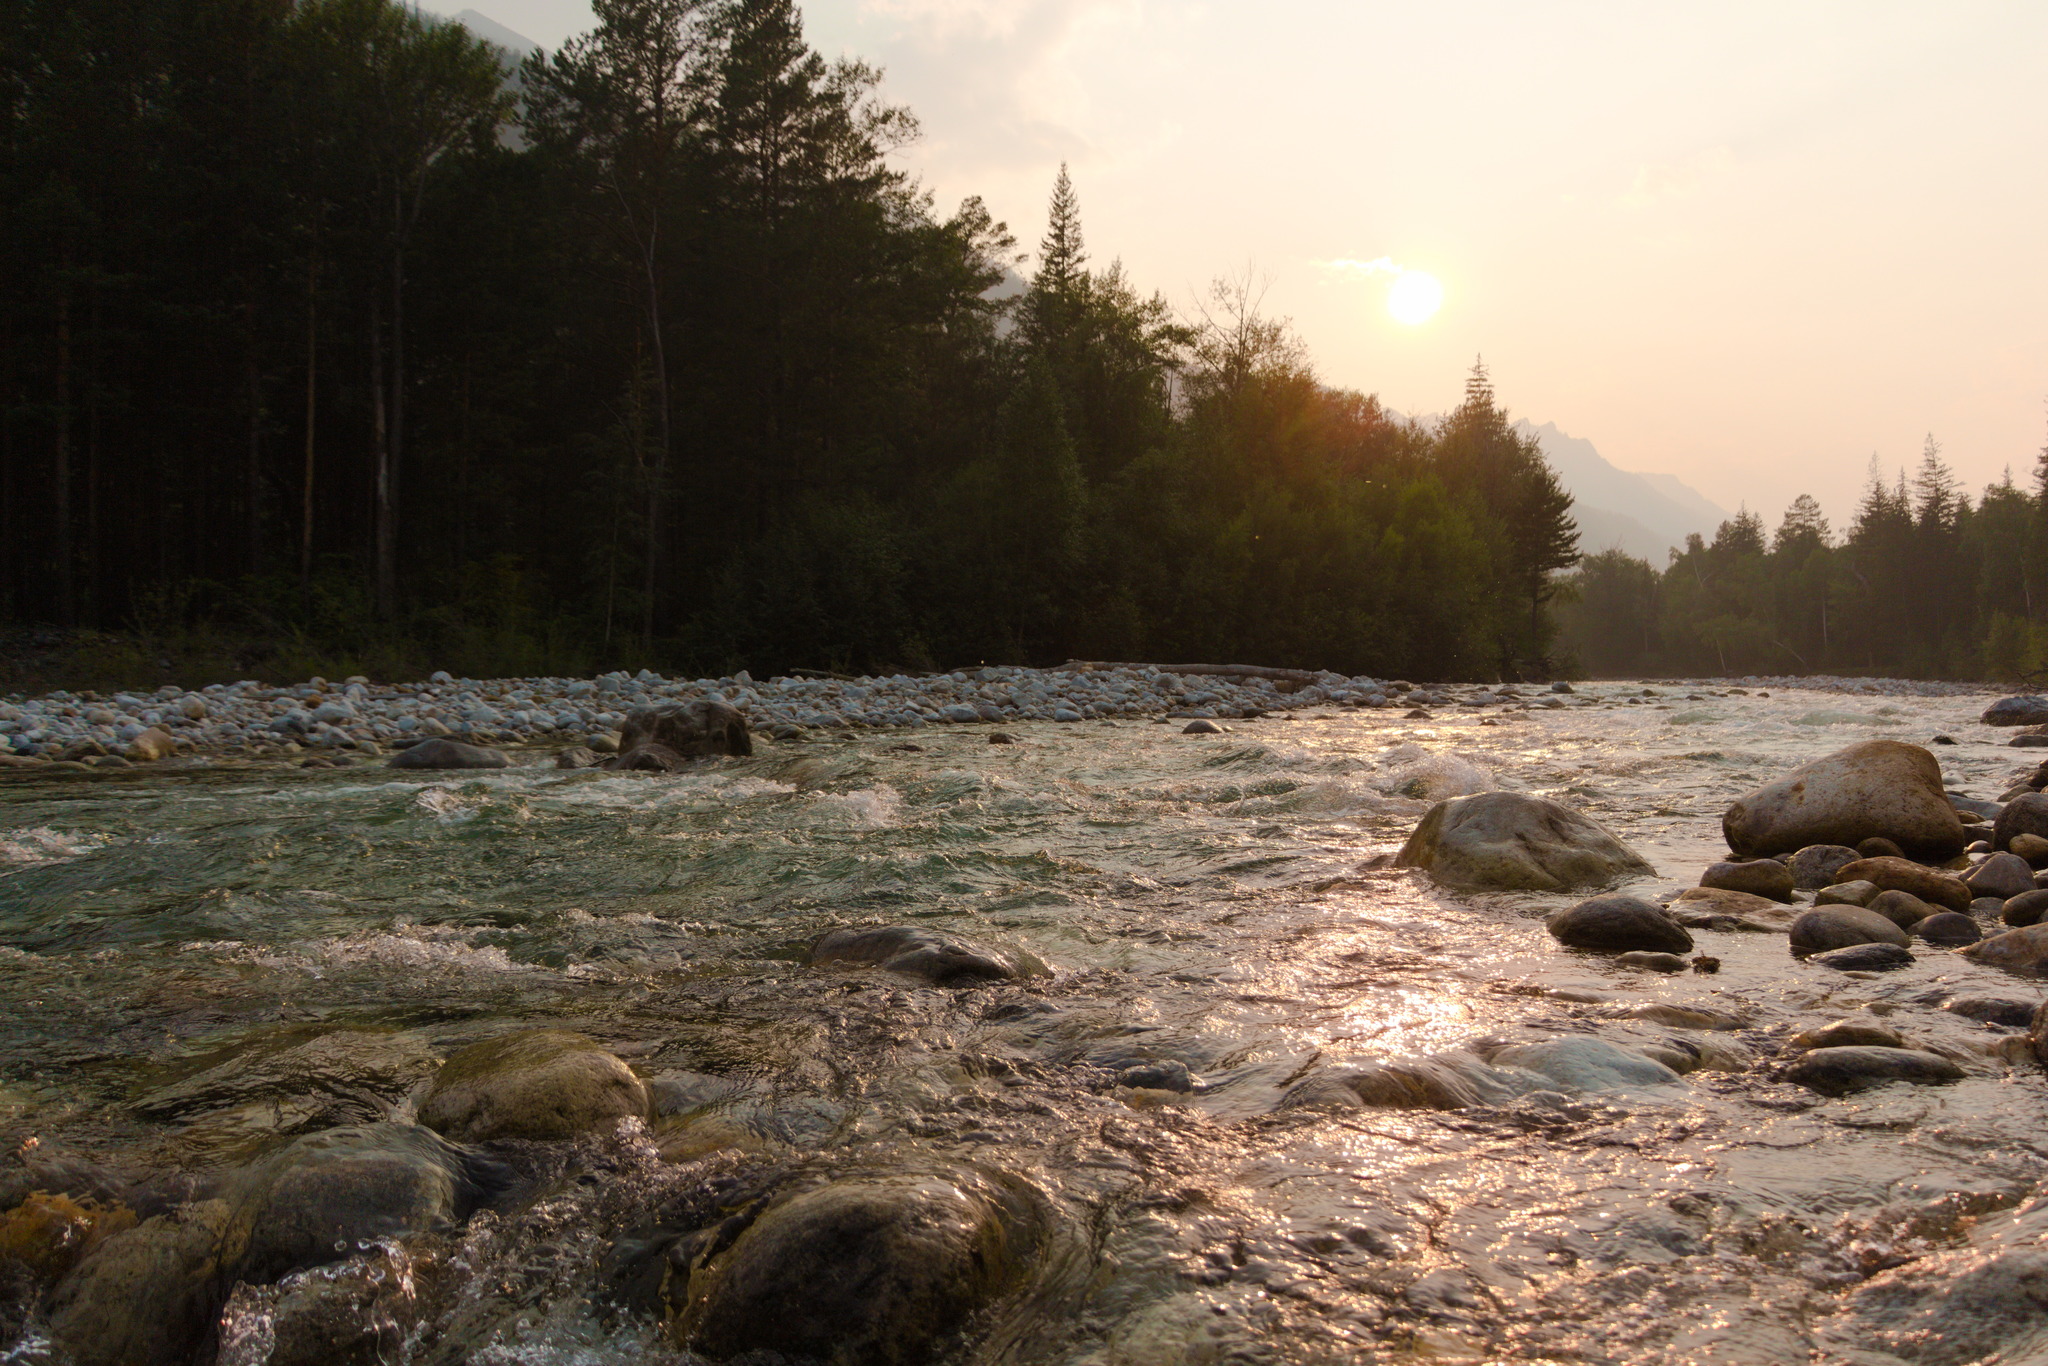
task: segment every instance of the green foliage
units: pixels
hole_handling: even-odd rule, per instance
[[[2048,669],[2048,626],[2035,569],[2043,524],[2041,492],[2021,490],[2009,478],[1987,487],[1974,505],[1941,459],[1939,445],[1929,436],[1916,477],[1887,483],[1875,461],[1848,535],[1837,543],[1813,498],[1795,498],[1767,545],[1761,518],[1745,510],[1721,526],[1711,544],[1694,535],[1662,573],[1616,550],[1589,557],[1569,582],[1576,599],[1561,613],[1565,637],[1589,670],[1604,675],[1798,673],[1828,672],[1994,680],[2038,686]]]
[[[888,158],[918,132],[912,115],[877,98],[878,72],[812,50],[791,0],[596,0],[594,30],[513,70],[464,30],[392,0],[23,0],[0,15],[0,436],[0,618],[97,632],[81,666],[294,672],[562,672],[600,667],[881,669],[1088,657],[1241,659],[1430,677],[1545,675],[1554,665],[1552,606],[1576,550],[1569,500],[1531,442],[1515,437],[1482,369],[1440,432],[1392,420],[1373,397],[1324,386],[1286,320],[1263,316],[1251,280],[1224,281],[1186,318],[1086,249],[1079,191],[1062,167],[1034,273],[1021,296],[999,298],[1016,243],[977,199],[947,215]]]

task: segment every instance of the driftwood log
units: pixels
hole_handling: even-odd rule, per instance
[[[1187,676],[1211,676],[1237,678],[1260,678],[1303,685],[1317,683],[1322,676],[1315,671],[1244,665],[1179,664],[1149,664],[1070,660],[1062,668],[1072,671],[1091,671],[1156,668],[1161,671]]]

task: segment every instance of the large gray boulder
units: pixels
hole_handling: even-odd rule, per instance
[[[1735,801],[1724,815],[1723,828],[1730,849],[1739,855],[1768,856],[1822,844],[1854,846],[1871,837],[1888,838],[1915,857],[1946,859],[1961,852],[1966,842],[1960,818],[1948,799],[1938,763],[1926,748],[1889,740],[1873,740],[1855,744],[1803,766]]]
[[[2026,695],[2003,698],[1993,704],[1979,717],[1983,724],[2000,727],[2026,726],[2048,724],[2048,699],[2038,696]]]
[[[1397,865],[1424,869],[1442,885],[1479,890],[1525,890],[1551,892],[1604,889],[1628,877],[1654,874],[1654,867],[1591,818],[1552,801],[1519,793],[1491,792],[1454,798],[1437,804],[1425,816],[1397,856]]]

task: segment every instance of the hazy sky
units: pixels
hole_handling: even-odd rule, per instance
[[[1032,250],[1058,163],[1070,163],[1091,252],[1183,306],[1215,275],[1250,269],[1271,281],[1266,311],[1293,318],[1326,381],[1378,393],[1393,408],[1426,413],[1454,405],[1473,355],[1482,352],[1511,411],[1588,438],[1623,468],[1669,471],[1730,508],[1745,500],[1772,521],[1795,494],[1811,491],[1844,523],[1875,451],[1889,472],[1914,463],[1930,430],[1967,483],[2029,477],[2048,428],[2048,141],[2048,4],[2006,3],[1453,4],[1310,0],[817,0],[804,10],[815,45],[884,66],[887,94],[919,114],[925,137],[901,156],[948,208],[977,192]],[[550,47],[590,22],[586,0],[437,0],[430,8],[478,10]],[[1387,278],[1330,265],[1384,257],[1439,277],[1445,304],[1432,321],[1410,328],[1386,315]]]

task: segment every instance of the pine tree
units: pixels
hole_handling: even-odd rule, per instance
[[[1040,243],[1038,267],[1034,275],[1034,286],[1048,293],[1071,298],[1087,284],[1085,245],[1078,203],[1067,165],[1063,162],[1056,178],[1049,206],[1048,228]]]

